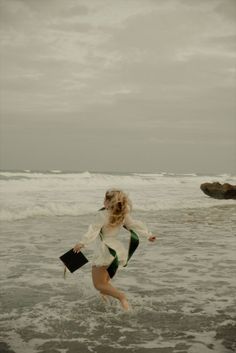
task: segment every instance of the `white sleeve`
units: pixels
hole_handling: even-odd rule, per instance
[[[87,231],[83,236],[80,242],[79,243],[84,245],[84,247],[85,247],[95,240],[99,234],[102,227],[104,223],[104,221],[101,214],[97,214],[95,219],[94,223],[90,224]]]
[[[139,234],[147,238],[154,235],[148,230],[148,229],[145,223],[141,222],[143,221],[133,219],[130,214],[127,214],[125,217],[125,221],[124,225],[129,229],[131,229],[135,231],[139,236]]]

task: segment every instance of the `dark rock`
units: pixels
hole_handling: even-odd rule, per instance
[[[203,192],[207,195],[214,198],[219,199],[236,199],[236,185],[232,185],[227,183],[222,184],[218,182],[214,182],[212,183],[202,183],[200,187]]]

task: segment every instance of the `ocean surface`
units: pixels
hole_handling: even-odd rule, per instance
[[[236,176],[226,174],[218,175],[209,175],[162,173],[151,174],[143,173],[114,174],[89,172],[75,173],[57,171],[37,172],[27,171],[15,172],[0,171],[1,197],[0,280],[0,353],[121,353],[125,352],[150,353],[231,353],[236,351],[236,200],[216,200],[204,195],[200,189],[200,183],[217,181],[236,184]],[[92,285],[90,262],[73,274],[69,273],[63,279],[63,265],[58,257],[77,243],[94,219],[97,210],[102,207],[105,191],[113,187],[120,188],[128,193],[133,203],[133,217],[142,220],[157,237],[156,243],[151,243],[140,237],[140,245],[126,268],[120,268],[112,283],[126,294],[131,306],[130,312],[123,312],[118,301],[112,298],[106,304]],[[85,251],[88,258],[92,255],[94,244]]]

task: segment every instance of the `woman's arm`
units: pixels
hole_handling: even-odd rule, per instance
[[[139,220],[133,219],[130,214],[127,214],[125,218],[125,222],[124,225],[129,229],[131,229],[137,232],[137,234],[143,236],[149,240],[150,241],[154,241],[156,238],[148,229],[146,225],[146,224]]]
[[[75,245],[73,249],[75,253],[76,252],[79,252],[81,249],[82,248],[86,247],[96,239],[99,234],[101,229],[103,225],[103,220],[101,216],[101,214],[98,214],[96,218],[94,223],[90,224],[87,231],[83,236],[80,242]]]

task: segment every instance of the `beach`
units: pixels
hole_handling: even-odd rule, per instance
[[[236,280],[235,276],[236,268],[236,203],[232,200],[215,200],[204,195],[200,189],[200,183],[214,181],[235,183],[235,175],[180,175],[168,173],[151,174],[143,173],[112,174],[106,173],[65,173],[58,171],[44,173],[38,172],[1,172],[1,218],[0,259],[1,264],[0,353],[85,353],[89,352],[100,353],[116,352],[159,353],[230,353],[236,351],[236,302],[235,298]],[[142,220],[158,238],[153,244],[140,236],[140,244],[127,267],[119,269],[111,283],[126,293],[131,307],[129,312],[122,311],[118,301],[112,298],[106,304],[92,285],[90,262],[73,274],[68,272],[65,280],[63,276],[63,265],[58,257],[77,243],[94,219],[94,215],[102,205],[104,193],[109,187],[119,187],[128,192],[133,202],[133,217]],[[93,255],[94,242],[85,252],[89,259]],[[120,236],[127,242],[127,232],[123,231]]]

